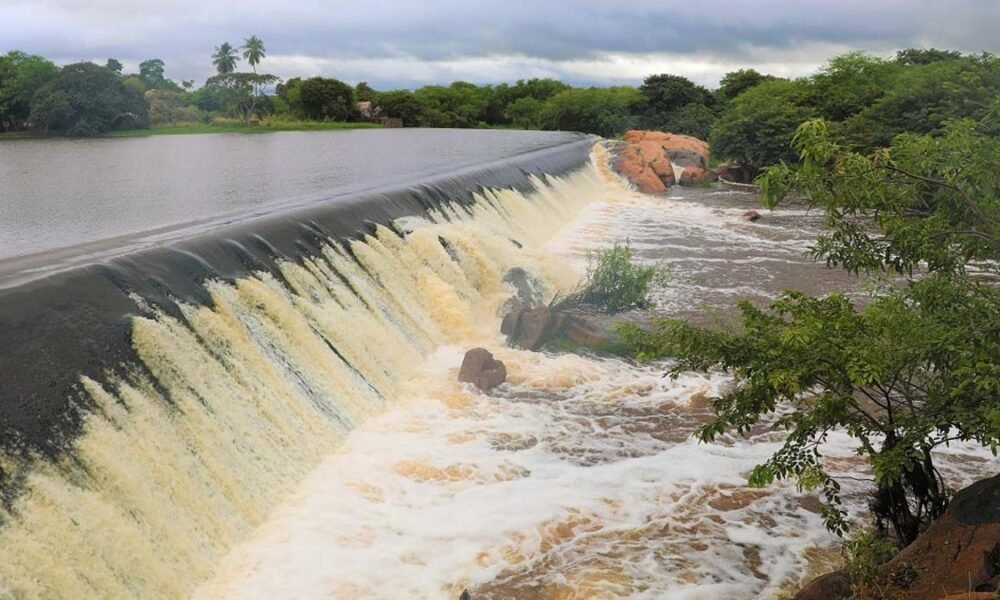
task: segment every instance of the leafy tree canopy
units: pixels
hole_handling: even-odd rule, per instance
[[[32,98],[38,90],[58,74],[59,68],[52,62],[42,57],[18,51],[12,51],[5,55],[0,55],[0,132],[23,129],[30,115]]]
[[[73,136],[93,136],[109,131],[147,126],[149,107],[142,94],[126,85],[114,72],[92,63],[77,63],[65,66],[57,76],[39,89],[31,103],[30,121],[41,130]]]
[[[794,141],[802,166],[779,165],[768,170],[761,180],[766,201],[772,206],[790,192],[803,195],[826,213],[829,229],[812,249],[816,257],[852,271],[890,271],[907,276],[919,264],[925,273],[895,285],[884,284],[862,308],[838,293],[820,299],[790,291],[765,309],[740,303],[740,328],[700,328],[676,321],[660,321],[653,329],[625,328],[624,333],[644,358],[671,354],[680,358],[672,372],[721,368],[733,374],[736,386],[711,402],[718,416],[697,433],[706,442],[731,429],[743,434],[764,423],[788,433],[783,447],[750,475],[751,483],[765,485],[776,479],[793,479],[801,487],[823,489],[828,527],[840,533],[846,528],[837,481],[826,470],[821,445],[833,430],[843,430],[853,438],[875,474],[871,507],[881,530],[891,530],[902,545],[910,542],[947,507],[947,484],[935,467],[932,451],[955,440],[971,440],[996,449],[1000,439],[1000,294],[995,282],[1000,275],[1000,182],[994,165],[1000,164],[1000,140],[981,132],[994,126],[990,118],[983,122],[958,121],[948,125],[942,137],[908,134],[897,137],[891,147],[860,155],[837,144],[825,121],[810,121],[798,129]]]

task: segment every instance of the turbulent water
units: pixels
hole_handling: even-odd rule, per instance
[[[787,488],[746,489],[745,474],[781,443],[773,434],[698,445],[689,435],[709,414],[703,400],[727,384],[722,376],[686,375],[675,381],[662,377],[664,364],[636,365],[616,359],[526,352],[504,347],[496,309],[512,291],[500,282],[505,271],[519,265],[540,275],[552,293],[575,285],[589,250],[627,237],[641,259],[670,264],[674,280],[658,299],[665,313],[689,316],[747,297],[764,301],[786,286],[816,291],[847,285],[840,275],[810,263],[801,256],[816,227],[810,215],[794,210],[750,225],[740,217],[748,198],[696,189],[665,199],[637,195],[607,170],[605,152],[597,148],[590,165],[567,175],[533,180],[534,192],[484,191],[471,208],[445,203],[430,220],[404,219],[348,246],[330,241],[320,256],[281,264],[280,278],[264,275],[208,284],[212,306],[184,306],[179,317],[150,311],[132,320],[132,343],[143,364],[101,383],[83,378],[80,392],[101,409],[88,415],[73,452],[55,463],[38,460],[0,528],[0,595],[16,597],[385,598],[455,598],[465,588],[476,598],[748,598],[772,596],[798,583],[813,560],[836,541],[822,530],[814,498]],[[455,381],[463,352],[484,345],[508,365],[508,384],[485,395]],[[957,485],[996,465],[974,450],[954,449],[946,467]],[[859,469],[846,439],[834,436],[830,449],[841,471]]]

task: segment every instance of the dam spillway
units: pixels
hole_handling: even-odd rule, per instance
[[[88,597],[183,597],[211,573],[216,560],[263,520],[269,510],[357,425],[395,400],[396,388],[423,356],[465,329],[492,322],[472,309],[491,310],[504,269],[534,261],[530,249],[587,202],[595,171],[585,168],[593,142],[584,136],[553,135],[535,148],[500,144],[500,155],[472,164],[452,147],[440,163],[411,171],[410,182],[380,187],[355,183],[326,199],[299,199],[290,206],[201,216],[197,223],[168,224],[150,231],[123,231],[109,240],[82,240],[82,244],[7,258],[0,265],[0,322],[3,383],[0,393],[0,481],[4,502],[0,528],[0,594],[17,598]]]
[[[454,598],[467,588],[474,598],[779,598],[836,549],[811,494],[787,485],[761,490],[746,488],[746,474],[781,444],[773,431],[699,445],[690,434],[712,414],[704,400],[729,384],[723,374],[663,378],[664,363],[639,364],[613,357],[526,351],[504,346],[497,309],[513,290],[501,282],[507,268],[524,267],[545,282],[547,297],[575,286],[592,250],[628,239],[638,261],[669,264],[673,279],[655,298],[663,314],[687,318],[727,309],[739,298],[763,303],[788,286],[816,293],[853,288],[855,281],[803,258],[822,216],[791,207],[751,224],[741,217],[756,199],[710,188],[679,188],[657,198],[634,192],[608,169],[607,145],[579,135],[452,131],[485,145],[483,135],[502,135],[487,155],[462,152],[462,141],[423,147],[420,161],[381,156],[383,168],[399,167],[384,187],[358,180],[327,190],[328,180],[289,182],[287,202],[274,202],[266,168],[231,188],[250,197],[238,207],[208,201],[179,222],[150,213],[108,224],[111,238],[99,239],[70,230],[43,237],[27,254],[5,245],[0,271],[2,474],[0,598]],[[463,352],[473,346],[486,346],[508,365],[508,383],[485,395],[455,381]],[[854,509],[863,510],[865,472],[846,435],[832,431],[826,453],[846,475],[845,498]],[[984,451],[955,446],[941,463],[952,482],[970,482],[996,464]]]

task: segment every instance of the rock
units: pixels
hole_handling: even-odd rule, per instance
[[[679,184],[683,186],[700,186],[704,184],[705,180],[705,172],[703,168],[693,166],[684,168],[680,178]]]
[[[538,350],[557,331],[560,320],[552,312],[548,307],[543,306],[538,308],[528,309],[522,309],[513,315],[508,323],[507,329],[512,332],[508,335],[508,343],[513,346],[529,350]]]
[[[624,136],[625,144],[615,164],[617,170],[643,193],[662,193],[676,183],[674,172],[673,163],[688,167],[696,167],[705,170],[708,160],[708,144],[694,137],[654,131],[630,130]]]
[[[995,592],[1000,581],[1000,475],[978,482],[960,491],[953,499],[945,513],[931,524],[927,531],[880,568],[892,581],[907,580],[904,590],[908,598],[939,598],[966,592]]]
[[[471,383],[482,391],[487,391],[501,384],[505,381],[507,373],[503,362],[495,359],[491,353],[483,348],[473,348],[466,353],[461,366],[458,378],[460,382]]]
[[[583,308],[575,308],[566,311],[563,315],[562,325],[557,334],[576,346],[607,353],[620,354],[628,350],[628,346],[618,333],[618,326],[623,323],[630,323],[646,326],[651,325],[651,314],[644,311],[637,310],[611,315]]]
[[[727,180],[732,181],[732,175],[728,163],[721,163],[712,170],[718,178],[726,179]]]
[[[794,596],[794,600],[844,600],[852,596],[852,585],[849,577],[845,571],[839,570],[819,577],[813,580],[803,588]]]
[[[762,217],[756,210],[750,210],[745,212],[742,216],[747,220],[753,222],[757,221]]]
[[[697,151],[683,148],[677,148],[668,150],[668,155],[671,162],[681,167],[688,168],[692,168],[696,167],[704,170],[707,166],[707,155],[704,155]]]

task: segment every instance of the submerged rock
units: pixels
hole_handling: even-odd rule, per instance
[[[745,212],[742,216],[747,220],[751,222],[755,222],[759,220],[761,216],[756,210],[750,210]]]
[[[570,350],[582,348],[607,353],[620,354],[627,351],[627,346],[617,332],[620,323],[650,324],[651,314],[638,310],[615,314],[606,314],[584,307],[577,307],[554,311],[548,307],[524,309],[507,315],[501,325],[501,332],[508,336],[508,344],[528,350],[538,350],[547,345]]]
[[[503,383],[506,379],[507,372],[503,362],[495,359],[489,351],[483,348],[473,348],[466,353],[461,366],[458,378],[459,381],[473,384],[482,391],[487,391]]]

